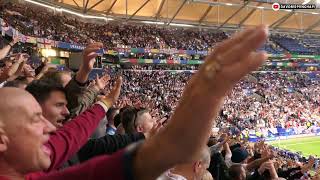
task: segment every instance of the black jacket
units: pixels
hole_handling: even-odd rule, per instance
[[[120,135],[119,134],[113,135],[107,135],[97,139],[91,139],[80,149],[76,155],[68,160],[62,167],[62,169],[68,167],[78,164],[97,156],[102,155],[106,155],[111,154],[121,149],[134,142],[136,142],[145,139],[145,137],[143,133],[132,133],[134,134],[130,134]]]

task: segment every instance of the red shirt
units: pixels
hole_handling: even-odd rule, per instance
[[[129,173],[125,173],[126,169],[123,162],[125,161],[124,151],[120,151],[110,156],[104,155],[106,156],[99,156],[90,160],[86,162],[66,169],[61,171],[57,171],[45,174],[44,172],[38,173],[33,173],[27,176],[25,180],[93,180],[98,179],[96,180],[102,179],[119,180],[126,179],[125,177]]]

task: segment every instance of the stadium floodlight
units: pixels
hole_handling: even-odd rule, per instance
[[[185,27],[194,27],[194,25],[186,24],[180,24],[174,23],[170,23],[170,26],[174,26]]]
[[[85,18],[94,19],[98,19],[107,20],[105,21],[113,20],[112,18],[108,18],[100,16],[88,15],[86,15],[72,11],[64,8],[60,8],[59,12],[60,11],[65,12],[71,14]]]
[[[57,7],[52,6],[48,5],[32,0],[24,0],[24,1],[37,5],[51,9],[56,11],[63,12],[75,15],[83,18],[94,19],[101,19],[106,21],[110,21],[115,19],[100,16],[88,15],[83,14],[73,11],[63,8]]]
[[[41,3],[31,0],[24,0],[30,3],[38,5],[44,7],[54,10],[57,8]]]
[[[149,24],[155,24],[160,25],[164,25],[164,22],[148,21],[142,21],[142,23]]]
[[[224,3],[228,6],[232,6],[234,4],[230,3]]]
[[[316,15],[320,14],[316,12],[312,12],[312,14]]]

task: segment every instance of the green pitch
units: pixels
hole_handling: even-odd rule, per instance
[[[315,155],[318,157],[320,157],[320,138],[319,136],[317,137],[308,137],[300,138],[285,140],[278,140],[270,142],[268,143],[274,146],[289,150],[293,152],[301,152],[304,156]]]

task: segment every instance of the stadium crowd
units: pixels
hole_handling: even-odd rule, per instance
[[[319,121],[318,94],[318,81],[312,81],[310,77],[302,74],[289,72],[285,74],[276,72],[274,73],[254,73],[245,79],[239,82],[228,95],[223,106],[223,110],[218,118],[216,127],[237,126],[240,130],[247,129],[254,129],[255,127],[264,128],[273,128],[280,127],[285,128],[307,126],[307,124],[317,125]],[[175,108],[181,95],[183,90],[193,73],[189,71],[178,72],[172,71],[151,70],[150,68],[136,66],[131,69],[122,70],[118,73],[124,77],[123,96],[120,96],[119,102],[124,102],[130,105],[137,105],[157,110],[156,114],[160,115],[159,119],[170,115]]]
[[[51,12],[46,9],[36,8],[27,4],[22,5],[20,4],[8,3],[3,0],[0,4],[0,17],[3,18],[6,24],[14,27],[25,35],[37,37],[41,37],[53,40],[85,45],[89,43],[90,39],[108,44],[108,48],[139,48],[162,49],[173,48],[187,50],[197,50],[201,51],[210,49],[217,43],[225,39],[229,36],[226,32],[219,31],[215,32],[204,30],[200,30],[166,27],[151,25],[109,23],[104,25],[79,21],[79,19],[70,17],[62,16],[57,12]],[[296,37],[291,37],[275,34],[261,48],[269,53],[275,54],[286,53],[287,51],[305,54],[310,54],[317,53],[317,50],[320,45],[314,38],[308,38],[306,42],[300,43],[300,39],[296,40]]]
[[[307,157],[271,146],[262,140],[254,143],[240,136],[243,132],[255,129],[262,133],[266,128],[285,127],[304,127],[305,134],[313,132],[312,127],[319,124],[319,82],[299,73],[249,73],[262,65],[266,58],[266,53],[256,51],[268,39],[268,30],[264,25],[246,30],[219,44],[203,65],[195,67],[198,71],[173,72],[137,66],[126,69],[116,69],[105,67],[103,74],[89,81],[97,53],[104,45],[124,45],[119,41],[129,40],[123,44],[131,44],[147,47],[161,46],[162,40],[154,41],[156,35],[148,31],[148,26],[142,26],[140,31],[134,32],[124,29],[119,37],[126,37],[121,40],[109,39],[108,34],[101,35],[102,39],[96,39],[106,43],[90,42],[84,50],[81,66],[77,72],[66,70],[60,71],[46,61],[36,64],[28,63],[30,55],[22,53],[8,55],[19,40],[15,37],[0,49],[0,60],[2,64],[0,75],[1,86],[0,91],[0,179],[12,180],[17,179],[138,179],[179,180],[192,179],[199,180],[214,179],[218,180],[269,179],[320,179],[319,159],[313,156]],[[25,20],[39,25],[37,31],[41,37],[63,38],[84,43],[90,36],[80,30],[92,28],[74,24],[77,31],[71,35],[58,32],[53,33],[59,26],[50,29],[52,24],[44,24],[50,21],[63,23],[61,17],[44,16],[49,21],[36,19],[41,11],[36,15],[33,10],[9,3],[10,9],[25,15]],[[208,45],[193,42],[195,38],[184,36],[163,40],[166,44],[187,49],[200,49]],[[6,21],[14,24],[20,32],[34,34],[35,28],[28,31],[15,19],[21,15],[10,15]],[[138,38],[141,31],[147,31],[140,37],[151,38],[147,41]],[[209,40],[216,35],[207,35],[208,44],[216,43]],[[91,33],[101,33],[93,28]],[[187,43],[177,44],[178,39]],[[157,33],[167,32],[171,38],[170,30]],[[217,35],[223,39],[225,35]],[[212,130],[219,127],[219,131]]]
[[[183,92],[185,87],[192,87],[190,79],[194,74],[190,72],[173,73],[166,71],[151,71],[139,66],[118,70],[107,67],[104,70],[105,74],[86,85],[89,73],[92,69],[96,52],[102,45],[98,43],[89,45],[83,52],[83,62],[77,74],[66,70],[58,71],[46,62],[36,66],[27,64],[28,54],[19,54],[12,56],[3,55],[4,66],[1,75],[4,87],[1,91],[4,103],[14,102],[22,107],[26,101],[37,109],[30,95],[23,90],[13,89],[8,87],[18,87],[31,93],[40,105],[44,117],[50,132],[58,129],[56,133],[49,133],[47,146],[41,146],[43,151],[48,154],[55,153],[46,175],[39,173],[33,173],[26,176],[31,179],[70,177],[74,177],[74,172],[82,168],[86,169],[83,177],[98,178],[102,176],[95,167],[100,163],[111,169],[107,172],[108,177],[121,178],[110,173],[116,168],[118,172],[121,167],[114,164],[102,164],[113,161],[112,157],[121,156],[124,151],[116,152],[131,143],[144,139],[151,144],[140,149],[151,148],[158,145],[154,139],[163,138],[167,129],[174,128],[174,132],[178,132],[185,119],[175,128],[175,122],[179,122],[173,114],[179,110],[178,106],[179,100],[183,99]],[[277,179],[281,178],[292,179],[318,179],[318,172],[311,176],[310,171],[318,168],[319,159],[312,157],[306,158],[301,155],[272,147],[263,142],[251,143],[244,138],[240,139],[239,132],[256,128],[285,127],[297,127],[302,126],[315,125],[319,121],[318,97],[317,92],[318,81],[313,81],[305,75],[297,73],[280,74],[276,73],[252,73],[238,83],[229,93],[218,116],[212,124],[207,126],[220,127],[220,132],[211,132],[208,145],[210,151],[200,150],[199,159],[187,161],[172,168],[174,164],[166,165],[164,170],[171,168],[162,175],[157,172],[158,179],[203,179],[206,174],[206,168],[213,179]],[[8,53],[17,40],[15,39],[1,49],[1,53]],[[58,136],[66,136],[65,143],[72,141],[68,150]],[[148,157],[143,157],[140,166],[149,165]],[[2,111],[5,115],[13,106],[8,104]],[[110,158],[93,158],[103,154],[112,154]],[[116,105],[105,112],[100,106],[111,107],[111,103]],[[9,153],[8,157],[23,158]],[[24,163],[35,162],[30,159],[25,159]],[[54,169],[67,169],[53,173]],[[164,152],[171,153],[171,150],[164,148]],[[189,134],[195,133],[192,126]],[[98,105],[91,106],[96,100]],[[26,142],[33,144],[34,139]],[[116,80],[117,75],[123,78]],[[21,100],[19,105],[19,97],[26,100]],[[198,109],[192,104],[193,110]],[[77,124],[84,123],[80,128]],[[238,132],[236,138],[232,135]],[[82,165],[76,165],[83,162],[87,162]],[[75,167],[69,170],[70,165]],[[155,163],[152,167],[158,167]],[[90,135],[91,139],[86,141]],[[3,123],[8,122],[2,119]],[[132,169],[139,172],[139,169]],[[10,101],[5,100],[10,97]]]
[[[193,30],[157,27],[152,25],[137,25],[111,24],[102,25],[91,23],[78,22],[80,21],[75,18],[69,18],[55,14],[46,10],[12,3],[4,3],[0,5],[1,11],[0,16],[7,23],[24,34],[30,36],[43,37],[54,40],[79,44],[87,44],[89,39],[94,39],[94,40],[108,45],[108,48],[120,47],[143,48],[153,48],[157,49],[170,48],[174,48],[188,50],[205,50],[222,40],[227,38],[227,35],[223,32],[219,32],[215,33],[203,31],[199,33]]]
[[[209,50],[217,44],[228,37],[230,33],[219,31],[212,32],[205,29],[202,30],[167,27],[151,25],[131,24],[123,24],[115,22],[110,22],[106,24],[99,24],[84,22],[76,18],[62,15],[58,12],[54,12],[41,8],[35,8],[27,4],[18,4],[12,3],[2,0],[0,3],[0,17],[4,20],[3,25],[12,26],[23,34],[29,36],[46,38],[52,40],[60,41],[77,44],[87,45],[92,39],[98,42],[102,42],[107,45],[109,49],[116,48],[135,48],[162,49],[175,48],[181,50],[192,50],[205,51]],[[264,50],[271,54],[284,54],[288,52],[303,54],[319,54],[320,42],[316,37],[300,37],[292,35],[272,34],[270,38],[260,49]]]

